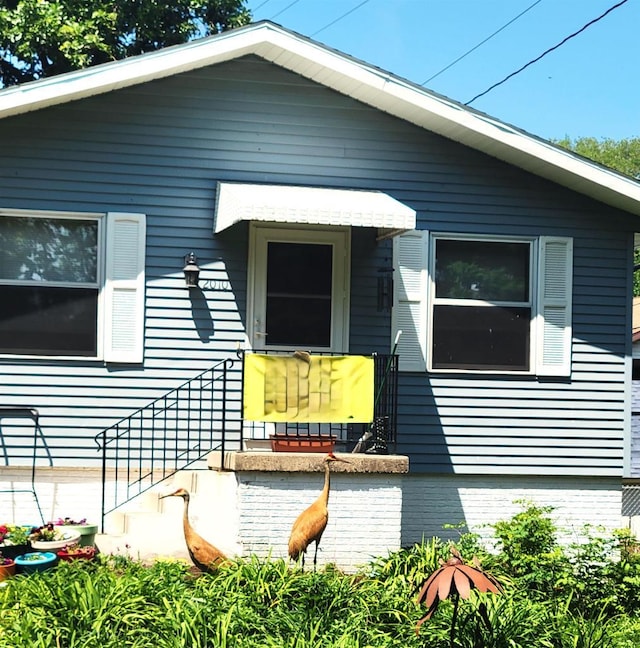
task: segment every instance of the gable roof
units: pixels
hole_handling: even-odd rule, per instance
[[[262,21],[216,35],[149,53],[0,90],[0,119],[158,79],[253,54],[368,105],[475,149],[617,208],[640,216],[640,183],[634,180],[491,117],[378,68],[329,48],[268,21]]]

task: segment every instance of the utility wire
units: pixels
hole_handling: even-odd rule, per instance
[[[293,0],[292,2],[277,13],[276,14],[272,16],[270,20],[272,20],[283,13],[291,7],[301,0]]]
[[[254,13],[259,9],[270,1],[271,0],[264,0],[262,3],[253,9],[253,13]]]
[[[422,83],[420,85],[424,86],[432,80],[456,64],[495,36],[522,16],[543,0],[536,0],[536,1],[512,19],[479,43],[473,47],[442,69]]]
[[[363,0],[361,3],[354,7],[337,18],[330,23],[326,25],[312,34],[311,33],[311,38],[333,25],[358,9],[369,2],[371,0]]]
[[[331,22],[309,36],[313,37],[341,20],[361,7],[369,2],[371,0],[363,0],[360,4],[347,11]],[[270,18],[269,20],[272,20],[283,13],[291,7],[299,2],[301,0],[293,0],[292,2]],[[254,13],[261,7],[268,3],[271,0],[265,0],[253,10]]]
[[[611,7],[601,15],[587,23],[582,28],[566,37],[558,44],[548,49],[536,58],[532,60],[500,81],[492,85],[486,90],[472,98],[472,99],[464,104],[468,106],[477,99],[485,95],[489,92],[524,70],[541,59],[547,54],[558,48],[571,39],[578,35],[590,26],[602,19],[612,11],[626,3],[629,0],[622,0]]]

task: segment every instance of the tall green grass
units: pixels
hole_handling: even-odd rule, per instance
[[[436,537],[376,559],[354,574],[346,574],[331,566],[317,572],[304,571],[282,560],[249,558],[232,561],[213,575],[197,575],[182,561],[159,561],[149,566],[123,557],[100,556],[98,561],[61,563],[54,569],[9,580],[0,590],[0,648],[401,648],[448,648],[453,608],[449,600],[442,601],[433,617],[423,624],[418,636],[414,625],[426,612],[415,601],[422,582],[448,557],[448,544]],[[476,555],[484,568],[502,581],[504,592],[498,595],[474,593],[459,605],[455,645],[464,648],[634,648],[640,645],[640,622],[637,603],[640,599],[640,563],[629,537],[582,539],[581,546],[562,548],[552,539],[555,529],[545,521],[549,510],[530,508],[497,528],[499,553],[485,553],[474,536],[463,535],[457,545],[468,562]],[[535,543],[528,542],[527,533],[544,535]],[[489,623],[477,623],[481,605]]]

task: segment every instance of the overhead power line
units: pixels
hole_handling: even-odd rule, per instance
[[[344,13],[334,20],[310,35],[310,37],[314,37],[321,32],[335,24],[369,2],[371,0],[364,0],[357,5]],[[279,16],[301,0],[294,0],[268,19],[272,20]],[[252,11],[254,12],[269,2],[271,0],[265,0]]]
[[[456,64],[488,41],[514,22],[543,0],[536,0],[536,1],[512,19],[479,43],[470,49],[459,57],[422,83],[420,85],[424,86],[425,85]]]
[[[315,32],[310,35],[313,37],[341,20],[361,7],[369,2],[371,0],[363,0],[361,3],[351,9],[340,16],[339,17]]]
[[[264,0],[261,4],[254,8],[253,12],[255,13],[255,12],[270,1],[271,0]]]
[[[291,3],[275,14],[271,17],[271,20],[275,19],[275,18],[283,13],[291,7],[301,0],[293,0]]]
[[[469,101],[464,104],[469,105],[479,98],[485,95],[492,90],[501,85],[510,79],[541,59],[549,53],[557,49],[568,41],[581,33],[589,27],[602,19],[612,11],[626,3],[629,0],[622,0],[613,6],[612,6],[601,15],[587,23],[577,31],[569,35],[556,45],[548,49],[540,55],[509,75],[500,81],[494,84],[484,91],[474,97]]]

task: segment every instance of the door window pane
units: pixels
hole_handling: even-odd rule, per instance
[[[268,345],[293,345],[309,347],[329,347],[331,343],[331,306],[333,263],[333,250],[331,245],[278,242],[269,242],[267,256],[266,330]]]

